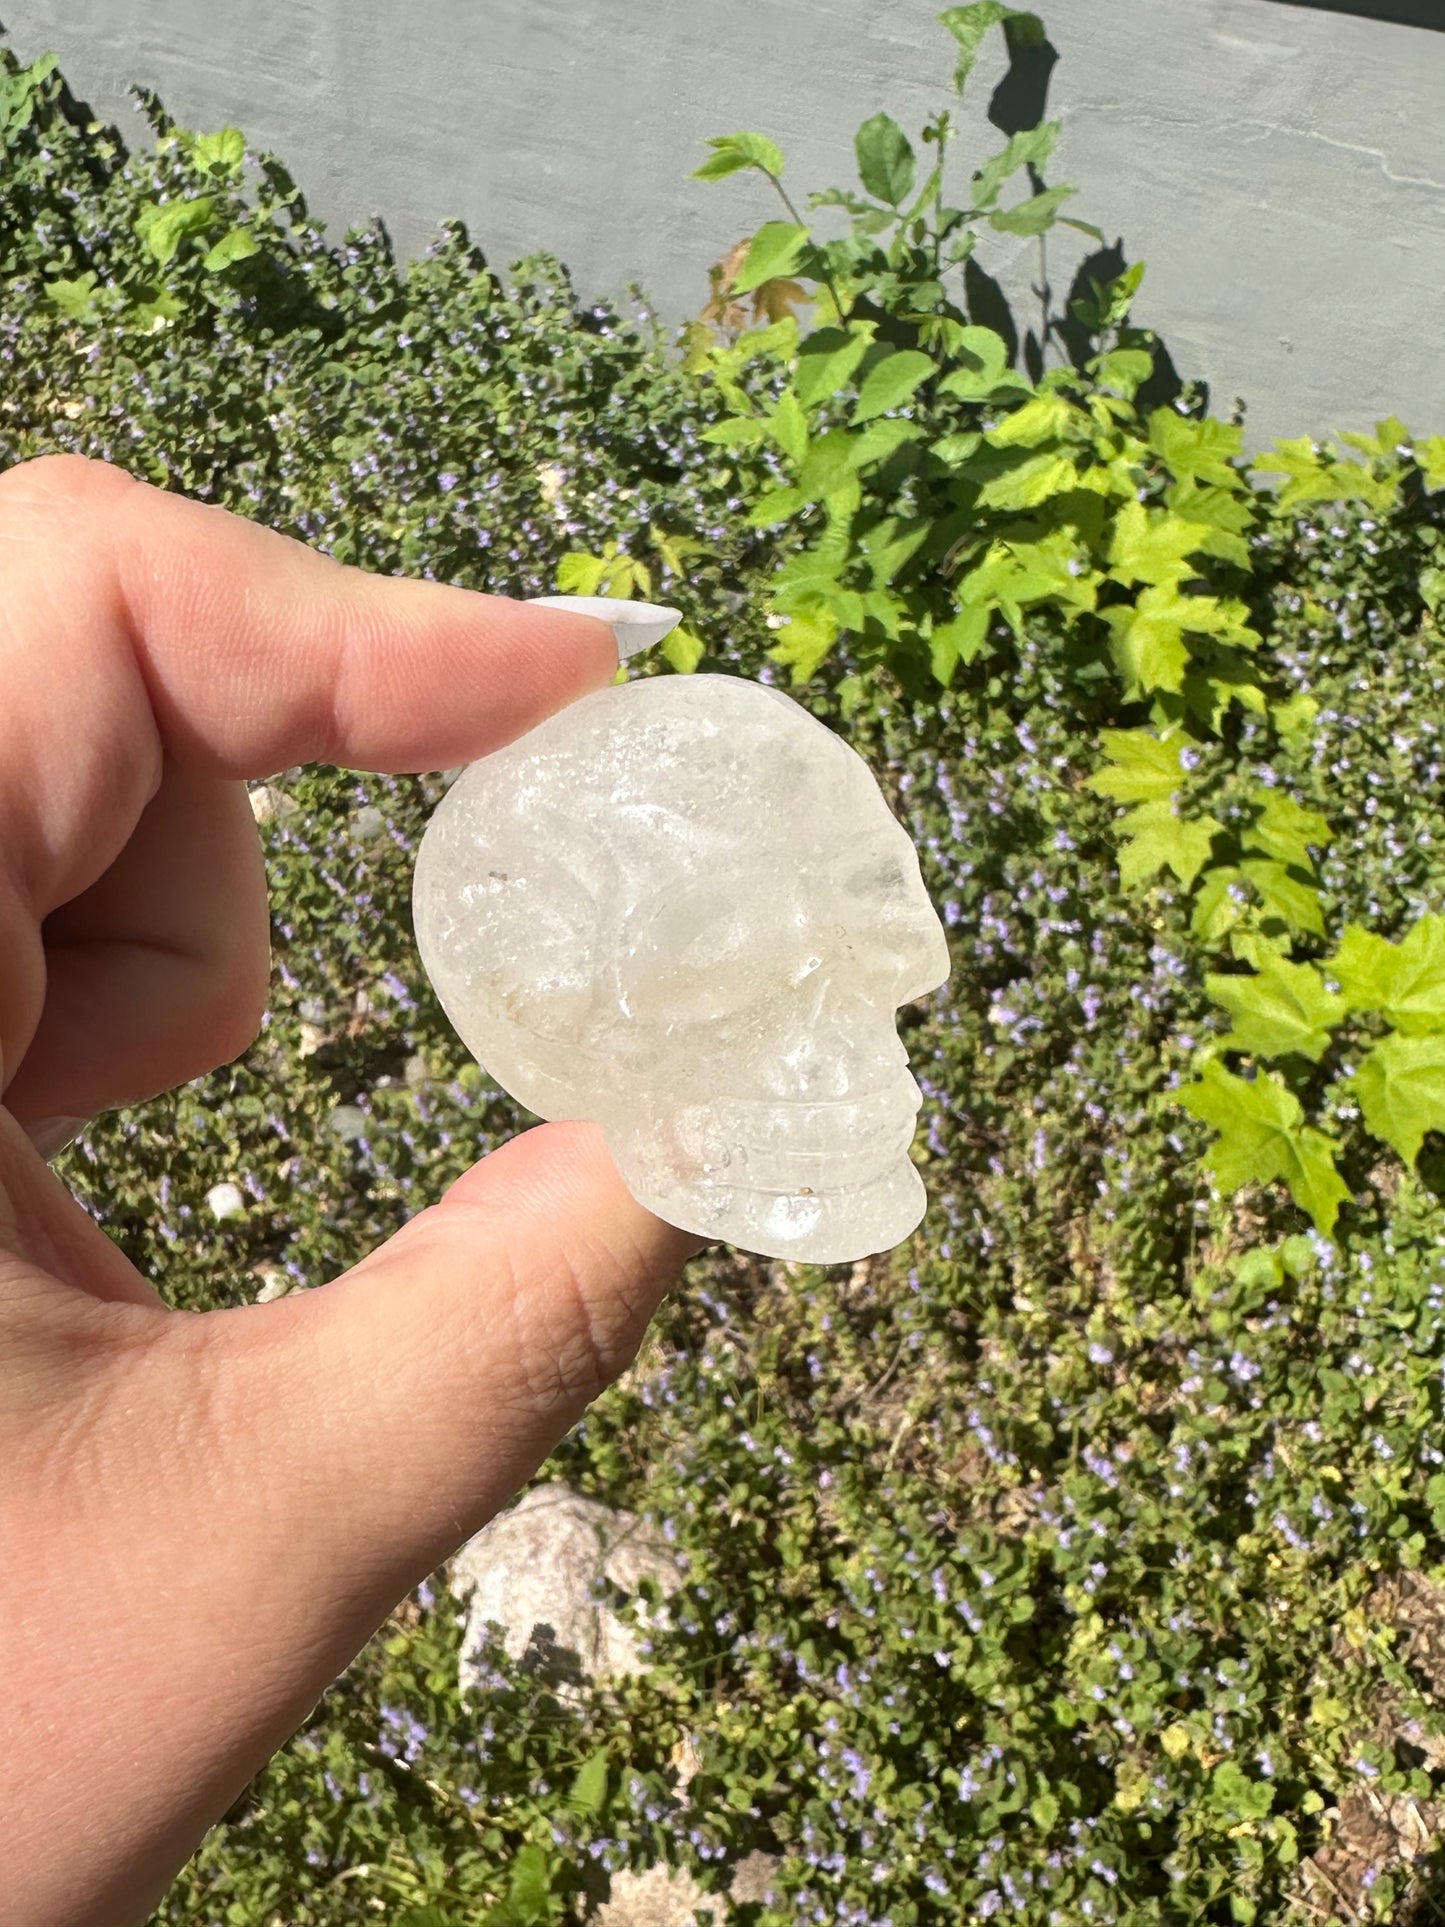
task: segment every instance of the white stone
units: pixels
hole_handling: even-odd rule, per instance
[[[556,1482],[533,1488],[465,1545],[453,1561],[449,1583],[469,1604],[459,1676],[463,1689],[476,1682],[475,1654],[489,1621],[502,1627],[506,1651],[516,1661],[526,1660],[556,1682],[580,1675],[600,1682],[646,1670],[637,1630],[591,1594],[599,1578],[632,1595],[643,1578],[653,1579],[665,1593],[674,1590],[682,1578],[677,1557],[658,1533],[635,1514],[612,1510]]]
[[[210,1188],[206,1195],[206,1204],[214,1219],[221,1221],[246,1215],[246,1205],[244,1196],[240,1188],[233,1182],[222,1182]]]
[[[622,1869],[611,1874],[609,1898],[587,1917],[589,1927],[698,1927],[710,1910],[714,1927],[729,1927],[740,1904],[765,1902],[773,1897],[772,1883],[778,1864],[776,1857],[755,1850],[733,1867],[725,1894],[704,1892],[689,1872],[660,1865],[636,1874]]]
[[[937,987],[950,971],[945,934],[923,886],[916,853],[861,757],[782,692],[735,677],[662,676],[609,687],[578,700],[511,745],[470,766],[432,815],[417,859],[414,904],[420,956],[452,1023],[490,1077],[540,1117],[598,1121],[621,1174],[636,1199],[671,1224],[766,1255],[811,1263],[849,1262],[896,1245],[918,1225],[927,1199],[909,1153],[921,1099],[895,1028],[895,1009]]]

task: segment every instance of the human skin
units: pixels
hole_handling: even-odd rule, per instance
[[[387,1243],[334,1282],[272,1303],[198,1314],[171,1311],[67,1192],[38,1151],[66,1120],[140,1101],[236,1057],[258,1032],[270,980],[264,869],[244,780],[309,760],[398,773],[474,760],[616,674],[616,646],[604,622],[431,584],[368,577],[236,517],[153,489],[111,466],[52,456],[0,475],[0,1512],[0,1661],[8,1705],[0,1768],[0,1881],[7,1927],[121,1927],[143,1921],[201,1839],[403,1596],[501,1508],[635,1352],[649,1318],[699,1242],[661,1223],[631,1200],[592,1125],[545,1124],[492,1153]]]

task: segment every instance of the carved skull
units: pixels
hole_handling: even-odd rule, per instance
[[[666,1222],[767,1255],[820,1263],[846,1262],[895,1245],[919,1223],[926,1195],[908,1154],[921,1097],[895,1029],[895,1009],[943,983],[950,969],[945,935],[922,884],[916,853],[860,756],[783,693],[735,677],[653,677],[594,692],[465,771],[436,810],[422,842],[415,876],[415,926],[424,965],[458,1034],[497,1082],[539,1117],[596,1120],[633,1195]]]

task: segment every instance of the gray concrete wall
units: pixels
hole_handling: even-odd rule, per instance
[[[495,268],[542,247],[560,254],[589,298],[641,280],[668,323],[696,314],[708,297],[707,267],[757,223],[782,211],[759,176],[711,185],[688,180],[708,136],[747,127],[768,133],[784,147],[793,198],[833,184],[855,186],[851,136],[859,121],[885,107],[915,136],[931,109],[950,100],[953,40],[935,23],[939,0],[528,0],[230,0],[0,0],[0,18],[22,58],[54,48],[75,91],[134,138],[126,85],[150,84],[182,124],[207,130],[232,123],[288,161],[315,210],[337,229],[379,213],[404,255],[423,248],[441,218],[461,217]],[[1037,0],[1059,56],[1048,104],[1065,129],[1050,175],[1083,189],[1073,209],[1149,264],[1138,316],[1164,334],[1182,373],[1204,375],[1222,412],[1237,394],[1249,401],[1250,440],[1362,427],[1395,410],[1420,434],[1445,428],[1445,33],[1262,0]],[[953,157],[956,185],[1000,140],[983,118],[999,59],[981,62]],[[998,238],[983,257],[1026,302],[1038,248]],[[1050,244],[1050,277],[1063,290],[1077,256],[1071,241]]]

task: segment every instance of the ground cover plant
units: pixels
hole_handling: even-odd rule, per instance
[[[753,131],[712,141],[702,178],[761,169],[784,209],[719,266],[711,310],[672,348],[648,317],[578,304],[560,267],[538,256],[502,283],[456,229],[405,272],[375,231],[328,243],[278,162],[148,113],[158,146],[132,155],[65,98],[53,70],[5,61],[0,239],[0,462],[75,447],[284,528],[349,560],[514,593],[599,589],[674,599],[689,619],[666,665],[776,676],[866,754],[915,837],[955,951],[952,983],[902,1018],[926,1101],[917,1151],[932,1209],[912,1243],[869,1264],[819,1271],[712,1252],[693,1267],[633,1368],[564,1444],[546,1473],[661,1522],[687,1577],[642,1679],[564,1701],[492,1650],[478,1690],[457,1692],[458,1617],[440,1578],[399,1612],[193,1862],[156,1922],[556,1923],[582,1918],[618,1869],[668,1862],[718,1892],[750,1850],[773,1856],[772,1899],[734,1907],[737,1923],[1144,1923],[1427,1919],[1445,1750],[1445,1244],[1442,735],[1445,445],[1390,421],[1337,447],[1304,437],[1256,458],[1131,316],[1142,273],[1100,242],[1065,303],[1021,341],[1003,332],[975,248],[1072,218],[1070,190],[1045,183],[1057,126],[963,127],[950,105],[913,141],[884,113],[858,131],[859,186],[796,203],[779,149]],[[258,800],[275,902],[275,996],[257,1046],[228,1071],[87,1131],[63,1168],[96,1214],[177,1305],[199,1307],[322,1284],[523,1119],[462,1054],[422,980],[409,933],[410,860],[441,781],[282,771]],[[942,15],[959,92],[991,33],[1023,68],[1043,43],[1036,17],[986,1]]]

